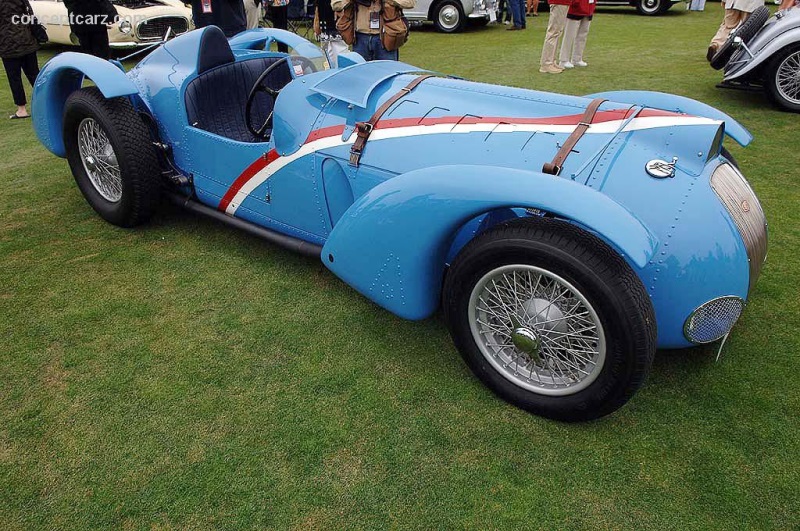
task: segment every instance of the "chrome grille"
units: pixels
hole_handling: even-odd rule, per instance
[[[711,177],[711,186],[725,206],[736,224],[744,243],[748,255],[750,272],[749,288],[751,291],[759,275],[767,254],[767,224],[765,216],[759,201],[745,178],[738,170],[728,163],[724,163],[715,170]]]
[[[188,19],[181,17],[169,16],[152,18],[142,22],[137,25],[136,33],[139,39],[144,41],[151,40],[161,40],[165,35],[168,28],[172,28],[172,36],[179,35],[188,31]]]
[[[744,302],[741,298],[734,296],[727,296],[711,300],[698,307],[688,318],[684,326],[684,336],[693,343],[707,343],[715,341],[726,335],[732,328],[741,314],[744,307]]]

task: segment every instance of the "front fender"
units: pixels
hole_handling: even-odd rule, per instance
[[[56,56],[43,67],[35,83],[32,100],[33,121],[34,129],[39,139],[49,151],[60,157],[66,157],[62,129],[64,106],[69,94],[81,88],[85,77],[91,79],[106,98],[112,98],[137,94],[137,89],[130,79],[118,67],[107,61],[86,54],[71,52],[66,52]]]
[[[752,134],[738,122],[730,116],[704,103],[681,96],[651,91],[612,91],[587,95],[586,98],[602,98],[621,103],[626,103],[713,119],[723,121],[725,125],[725,133],[742,146],[747,146],[752,140]]]
[[[528,207],[545,210],[588,227],[614,246],[639,268],[643,267],[655,252],[658,242],[649,229],[626,209],[608,197],[590,188],[565,179],[530,171],[483,166],[452,165],[420,169],[390,179],[375,187],[353,204],[336,224],[323,249],[322,260],[332,272],[374,302],[403,318],[422,319],[432,314],[437,308],[447,253],[455,233],[472,218],[497,208]]]

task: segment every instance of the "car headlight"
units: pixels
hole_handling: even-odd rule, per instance
[[[125,34],[129,34],[132,30],[132,25],[129,20],[124,20],[119,24],[118,28],[121,33]]]

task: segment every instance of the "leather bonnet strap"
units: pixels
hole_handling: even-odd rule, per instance
[[[409,93],[424,80],[435,76],[431,74],[418,76],[407,85],[387,100],[379,107],[368,121],[364,122],[356,122],[355,127],[357,137],[350,151],[350,164],[357,167],[366,144],[375,126],[385,112],[395,103],[401,98]]]
[[[543,165],[542,172],[553,175],[559,175],[566,159],[582,136],[589,128],[601,104],[608,100],[597,98],[592,101],[586,109],[579,123],[559,150],[552,161]]]

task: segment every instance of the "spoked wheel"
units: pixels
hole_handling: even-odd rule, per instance
[[[65,107],[63,135],[69,164],[77,184],[88,203],[106,220],[116,225],[130,227],[146,221],[154,211],[160,199],[161,183],[160,169],[148,128],[125,98],[106,99],[96,87],[77,90],[68,98]]]
[[[569,395],[587,387],[597,378],[605,360],[606,348],[604,331],[596,310],[579,290],[563,278],[545,269],[525,264],[512,264],[498,267],[487,272],[474,286],[469,300],[469,321],[473,339],[484,358],[504,377],[519,387],[541,394],[556,396]]]
[[[784,109],[793,112],[800,112],[800,45],[781,50],[771,59],[765,71],[765,83],[768,95],[778,105]]]
[[[499,225],[476,238],[460,252],[447,275],[444,291],[445,313],[453,340],[473,372],[502,398],[535,414],[566,421],[588,420],[611,413],[627,402],[644,381],[655,351],[656,329],[652,305],[639,279],[623,259],[600,239],[564,221],[536,218]]]
[[[79,152],[84,171],[97,192],[106,200],[111,203],[118,203],[122,196],[122,181],[118,159],[111,143],[106,134],[95,119],[87,117],[82,120],[78,127],[78,142]]]

